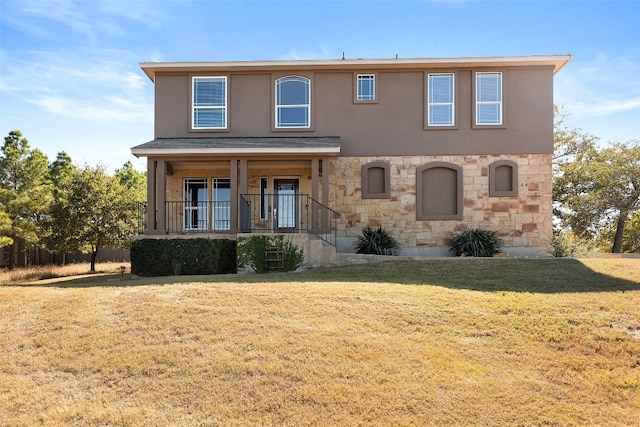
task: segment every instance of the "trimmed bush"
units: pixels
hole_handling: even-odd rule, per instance
[[[398,255],[400,248],[400,246],[395,239],[385,230],[381,226],[377,229],[373,229],[369,226],[365,226],[362,231],[362,235],[358,237],[354,246],[356,250],[356,253],[363,254],[388,255]]]
[[[179,275],[202,275],[236,273],[236,242],[228,239],[209,239],[197,238],[195,239],[144,239],[132,241],[131,250],[131,268],[132,274],[145,277]]]
[[[283,271],[287,272],[295,270],[302,265],[304,258],[304,252],[289,240],[285,241],[283,235],[255,235],[250,237],[242,237],[238,239],[237,254],[237,264],[238,268],[242,268],[246,265],[250,266],[256,273],[265,273],[269,272],[269,267],[265,259],[265,252],[269,249],[277,249],[283,251]]]
[[[468,228],[462,231],[454,233],[449,250],[453,252],[457,256],[486,257],[491,257],[495,254],[500,252],[503,244],[502,240],[497,237],[497,232],[480,227],[476,228]]]

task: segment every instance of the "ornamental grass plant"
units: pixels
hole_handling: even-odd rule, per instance
[[[498,238],[497,232],[480,227],[473,227],[454,233],[450,245],[450,250],[457,256],[484,257],[491,257],[500,252],[503,244],[502,240]]]

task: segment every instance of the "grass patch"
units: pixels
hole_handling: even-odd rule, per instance
[[[170,277],[119,281],[113,276],[64,279],[53,284],[0,286],[0,419],[8,425],[523,425],[634,425],[640,409],[640,262],[626,259],[562,260],[465,260],[381,263],[299,273],[239,276]]]
[[[12,270],[4,269],[0,269],[0,285],[31,283],[49,279],[63,278],[91,274],[120,274],[120,267],[125,265],[126,271],[130,271],[130,263],[126,262],[109,262],[96,264],[96,269],[95,273],[90,273],[90,263],[77,263],[60,266],[52,265],[40,266],[17,267]]]

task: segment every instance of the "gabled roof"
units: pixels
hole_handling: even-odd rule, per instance
[[[199,72],[203,71],[238,72],[288,70],[311,70],[316,71],[351,70],[434,69],[438,68],[467,67],[505,67],[528,66],[546,66],[553,67],[554,74],[559,71],[572,59],[572,55],[541,55],[537,56],[474,57],[444,58],[404,58],[382,59],[349,59],[293,60],[249,61],[191,62],[141,62],[140,66],[151,80],[155,82],[155,74],[159,72]]]
[[[252,154],[309,154],[334,155],[339,153],[341,145],[339,137],[331,136],[327,137],[208,137],[186,138],[158,138],[130,149],[135,156],[164,155],[176,154],[183,155],[216,154],[235,154],[239,155]]]

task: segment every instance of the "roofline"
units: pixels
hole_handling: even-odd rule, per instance
[[[561,70],[573,58],[572,54],[562,55],[508,56],[486,57],[430,58],[357,59],[288,60],[246,61],[179,62],[141,62],[140,67],[153,82],[157,72],[192,72],[218,70],[222,72],[248,71],[285,70],[327,70],[390,69],[414,69],[474,66],[493,66],[497,67],[508,66],[554,66],[554,75]]]
[[[318,154],[340,154],[340,147],[280,147],[266,148],[262,147],[240,148],[151,148],[135,148],[131,148],[131,153],[137,157],[143,157],[159,155],[183,155],[216,154],[222,154],[226,155],[233,154]]]

